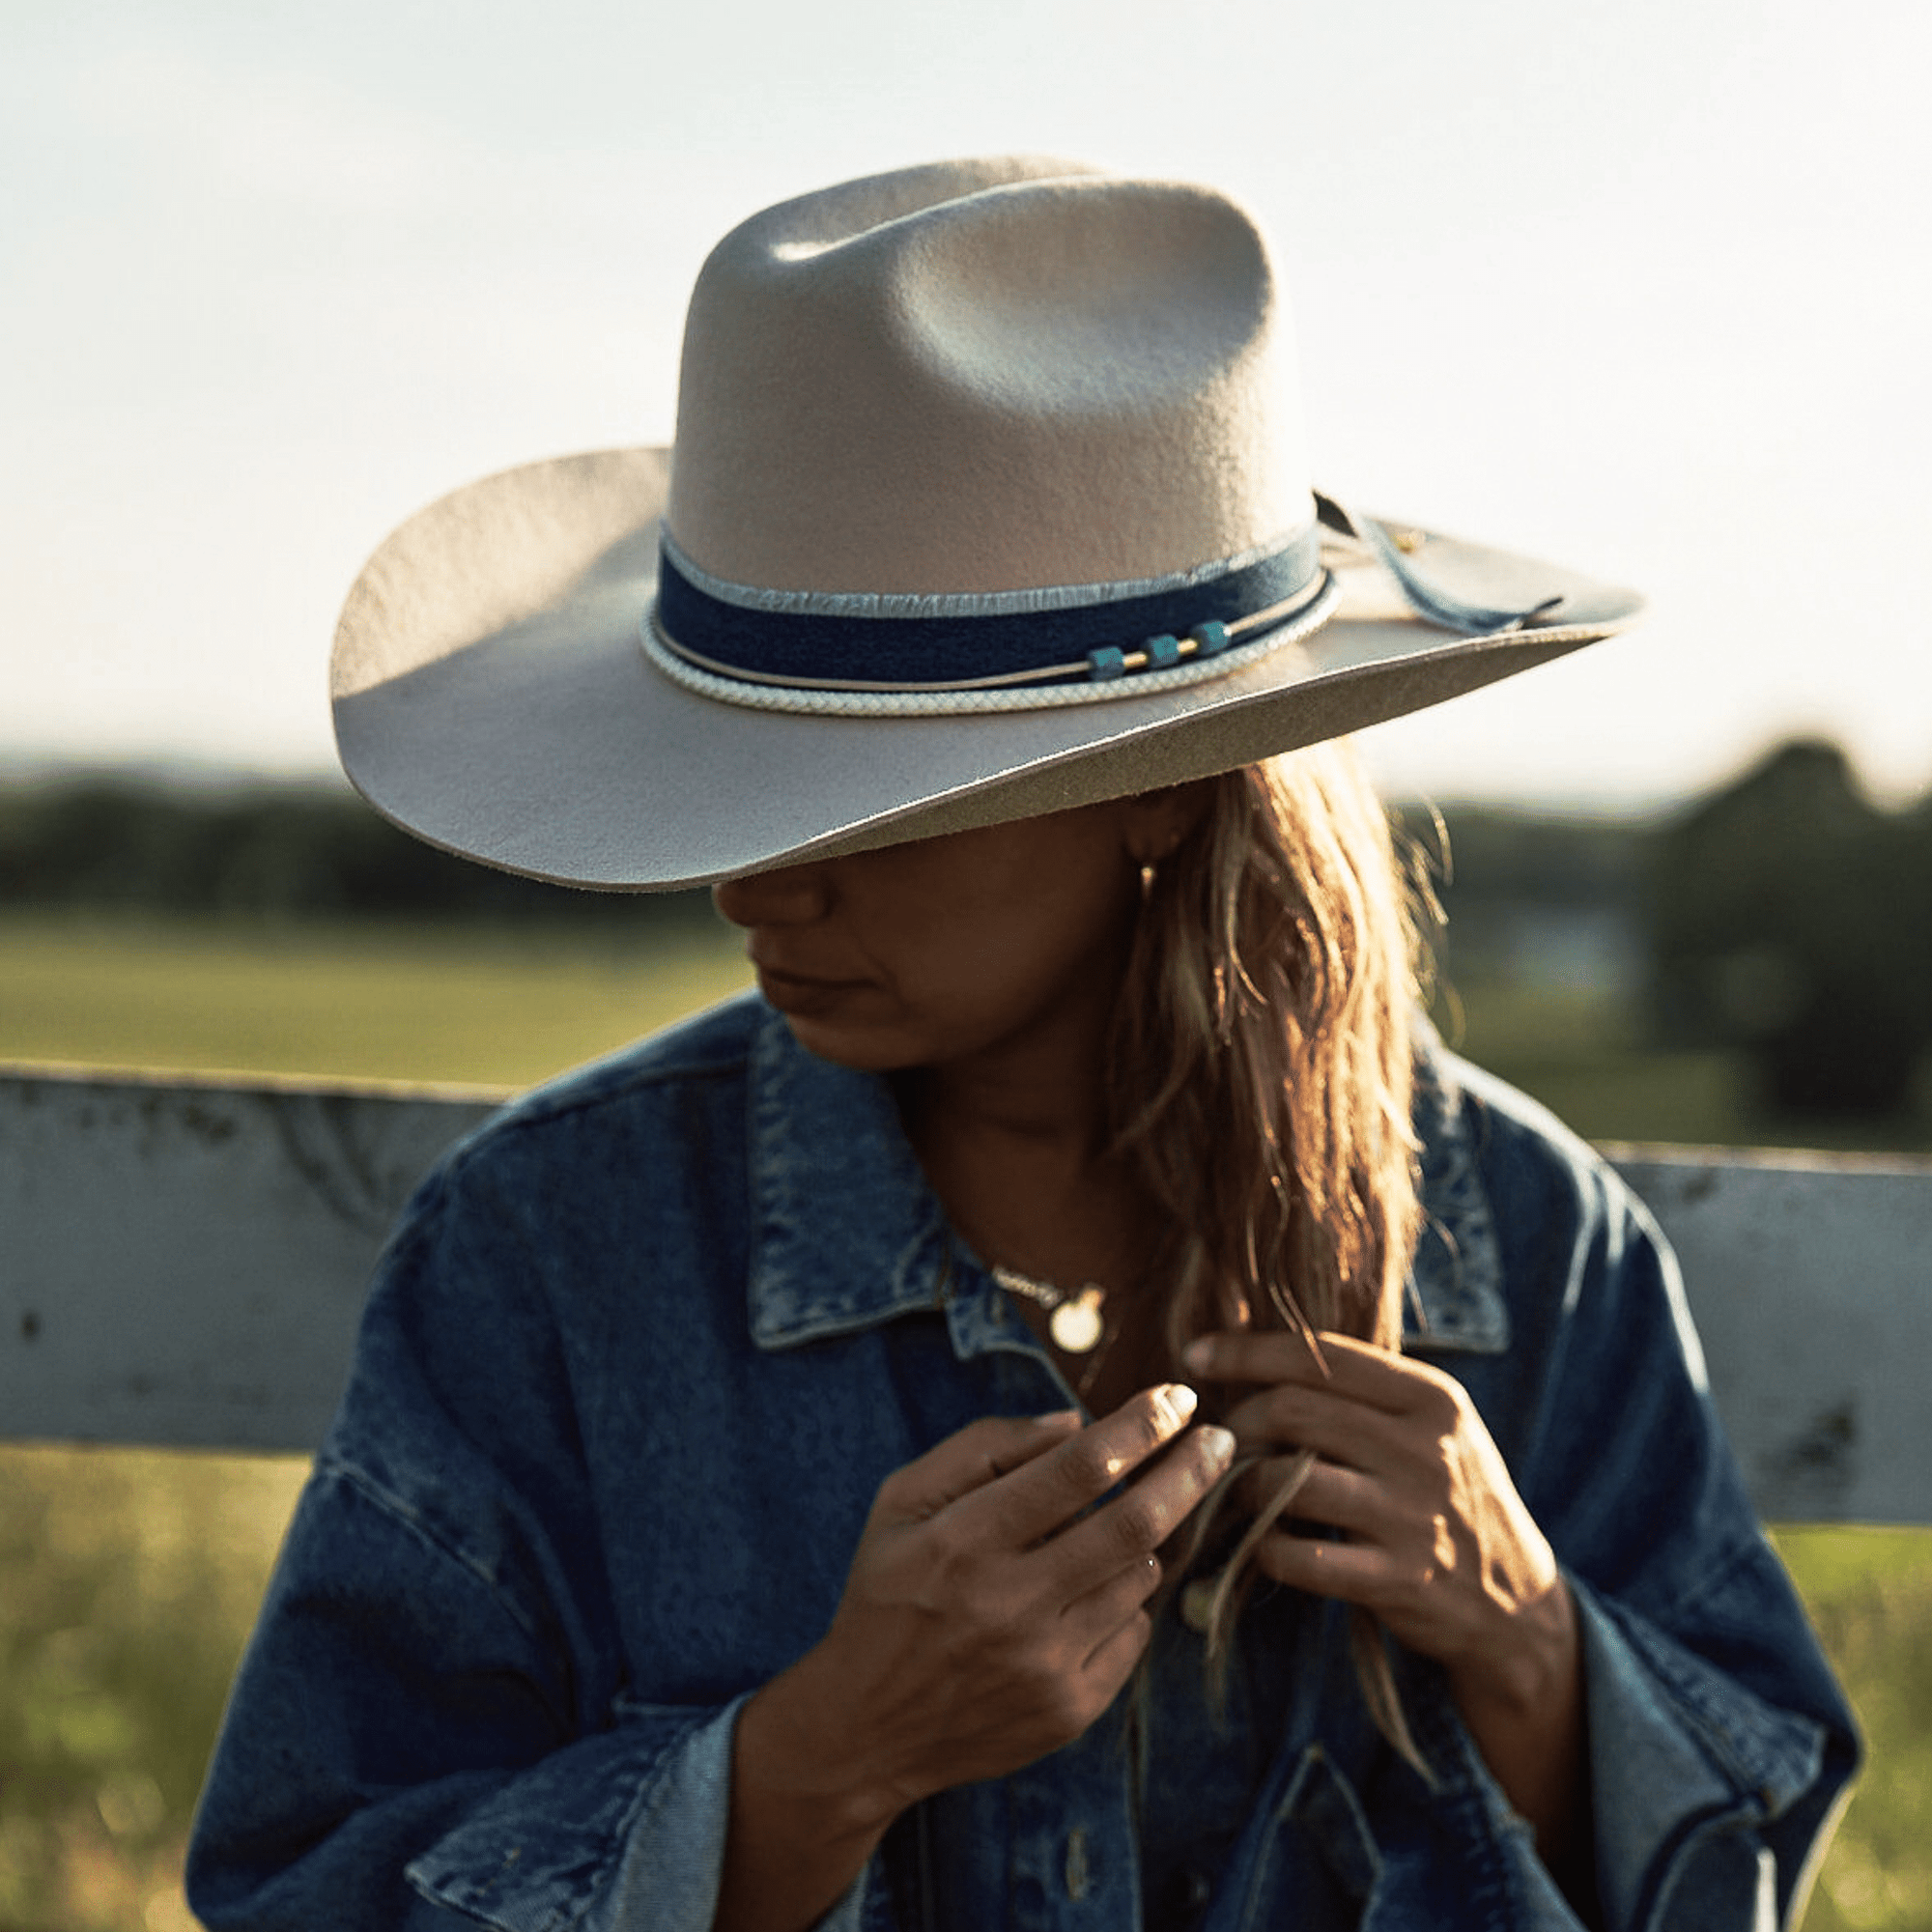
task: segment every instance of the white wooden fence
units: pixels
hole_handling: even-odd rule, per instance
[[[0,1436],[277,1450],[313,1449],[334,1406],[371,1264],[397,1209],[440,1150],[490,1111],[494,1093],[309,1082],[209,1082],[16,1067],[0,1070]],[[1622,1146],[1608,1151],[1676,1243],[1719,1405],[1764,1515],[1777,1520],[1932,1521],[1932,1161]]]

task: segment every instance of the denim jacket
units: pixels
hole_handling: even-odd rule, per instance
[[[722,1865],[733,1725],[744,1699],[824,1634],[879,1481],[975,1416],[1064,1406],[1068,1392],[1010,1304],[952,1234],[904,1139],[886,1085],[808,1056],[768,1008],[748,997],[519,1100],[452,1152],[422,1187],[381,1263],[345,1399],[300,1503],[232,1698],[189,1851],[189,1900],[210,1928],[618,1930],[707,1926]],[[1780,1922],[1857,1760],[1853,1724],[1720,1440],[1674,1266],[1654,1226],[1605,1167],[1532,1104],[1432,1047],[1419,1088],[1427,1231],[1414,1263],[1410,1349],[1463,1380],[1575,1588],[1585,1660],[1591,1814],[1602,1913],[1609,1927],[1715,1932]],[[1363,1712],[1341,1608],[1276,1589],[1244,1611],[1242,1645],[1284,1666],[1267,1735],[1244,1739],[1260,1792],[1232,1841],[1206,1848],[1186,1918],[1205,1932],[1574,1927],[1577,1922],[1463,1730],[1434,1665],[1397,1654],[1398,1688],[1433,1783],[1389,1751]],[[950,1789],[906,1814],[824,1922],[841,1932],[1130,1932],[1141,1925],[1131,1753],[1118,1706],[1079,1741],[1006,1779]],[[1162,1737],[1199,1732],[1199,1682],[1159,1674],[1145,1805],[1162,1803]]]

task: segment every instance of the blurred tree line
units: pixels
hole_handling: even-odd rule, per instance
[[[90,775],[0,784],[0,907],[273,920],[286,918],[460,922],[497,926],[634,928],[712,920],[707,893],[647,895],[576,892],[490,869],[426,846],[390,824],[345,788],[316,781],[190,785],[123,776]]]
[[[1735,1046],[1748,1054],[1767,1102],[1788,1113],[1885,1117],[1907,1109],[1932,1032],[1932,793],[1903,811],[1883,811],[1865,795],[1842,751],[1825,742],[1785,744],[1740,780],[1660,827],[1650,867],[1647,929],[1652,957],[1652,1016],[1663,1042]]]
[[[1668,817],[1636,820],[1541,814],[1488,807],[1450,807],[1439,892],[1449,915],[1447,961],[1451,977],[1508,976],[1532,957],[1577,981],[1621,974],[1662,1046],[1725,1048],[1747,1056],[1765,1103],[1784,1113],[1881,1117],[1910,1108],[1932,1027],[1932,795],[1898,812],[1872,804],[1838,748],[1808,740],[1780,747],[1739,780]],[[642,935],[713,920],[706,894],[627,895],[570,892],[499,873],[435,851],[399,832],[342,788],[315,782],[191,787],[97,775],[0,784],[0,917],[13,908],[249,919],[412,920],[551,931],[579,927]],[[1441,854],[1441,830],[1428,811],[1409,807],[1400,816],[1421,849]]]

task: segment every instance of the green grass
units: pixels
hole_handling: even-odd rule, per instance
[[[654,1029],[750,982],[737,933],[641,926],[635,940],[465,932],[450,928],[223,925],[197,922],[110,921],[14,916],[0,922],[0,1060],[68,1061],[102,1065],[526,1085]]]
[[[7,1932],[178,1932],[193,1923],[180,1893],[185,1832],[224,1696],[305,1465],[299,1461],[0,1444],[0,1926]]]
[[[179,1932],[191,1924],[178,1888],[186,1825],[226,1687],[303,1470],[299,1461],[0,1444],[0,1932]],[[581,938],[14,918],[0,923],[0,1059],[524,1085],[603,1051],[746,982],[728,931]],[[1932,1932],[1932,1532],[1833,1528],[1784,1530],[1778,1540],[1871,1737],[1875,1765],[1840,1830],[1806,1918],[1812,1932]],[[1643,1054],[1627,1016],[1588,997],[1467,987],[1463,1045],[1596,1137],[1719,1142],[1818,1138],[1753,1114],[1738,1069],[1719,1056]],[[1907,1122],[1889,1144],[1932,1146],[1932,1123]]]
[[[1859,1714],[1868,1746],[1869,1767],[1826,1859],[1805,1921],[1807,1932],[1925,1932],[1932,1924],[1932,1531],[1918,1528],[1786,1527],[1774,1536]]]

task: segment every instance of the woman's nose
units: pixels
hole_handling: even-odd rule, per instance
[[[807,864],[771,870],[723,882],[713,887],[714,904],[724,919],[743,927],[802,924],[823,916],[830,901],[824,867]]]

